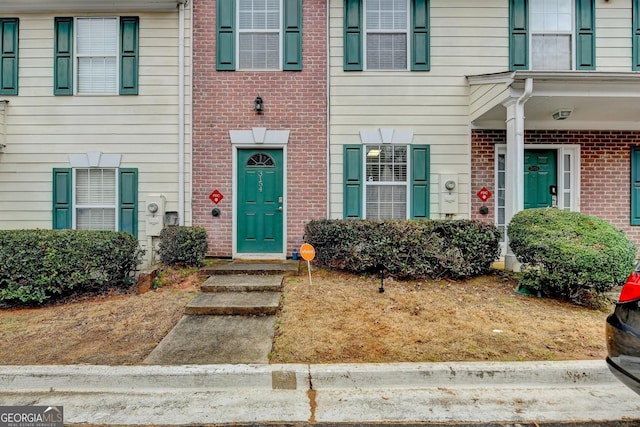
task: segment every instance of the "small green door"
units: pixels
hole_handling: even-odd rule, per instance
[[[553,206],[553,195],[551,189],[557,187],[556,170],[556,150],[525,150],[524,159],[524,208],[537,208]]]
[[[283,253],[283,150],[238,150],[238,209],[237,232],[237,253]]]

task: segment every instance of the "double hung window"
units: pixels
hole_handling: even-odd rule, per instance
[[[556,0],[552,1],[544,0],[532,0],[531,5],[531,68],[535,70],[570,70],[572,66],[573,25],[572,0]]]
[[[79,168],[54,168],[53,173],[53,229],[80,229],[126,231],[137,236],[138,171],[134,168],[120,168],[83,167]]]
[[[407,146],[385,145],[366,145],[365,150],[365,189],[365,219],[405,219],[407,215],[407,191],[408,187],[407,174]]]
[[[381,70],[397,70],[428,71],[430,67],[429,0],[344,0],[344,71]]]
[[[238,55],[239,69],[278,69],[280,63],[281,39],[281,21],[280,0],[239,0],[238,36],[239,44]]]
[[[221,71],[246,70],[275,70],[298,71],[302,69],[302,0],[217,0],[216,43],[216,69]]]
[[[138,94],[138,32],[139,22],[137,17],[92,17],[90,18],[55,18],[54,91],[55,95],[73,95]]]
[[[371,70],[408,70],[408,46],[409,42],[408,25],[409,20],[407,0],[365,0],[365,27],[366,35],[365,39],[366,69]]]
[[[510,70],[516,70],[588,70],[595,69],[595,0],[509,0],[509,28],[510,32],[509,49]]]
[[[384,219],[429,218],[430,148],[425,145],[401,144],[383,144],[344,145],[344,218]]]
[[[88,168],[85,169],[74,169],[75,174],[74,197],[75,206],[74,211],[76,229],[103,230],[116,230],[116,207],[117,203],[116,192],[116,169]]]

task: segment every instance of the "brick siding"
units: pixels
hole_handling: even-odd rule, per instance
[[[263,127],[269,130],[291,129],[287,152],[288,169],[284,171],[288,186],[287,254],[302,243],[304,224],[311,219],[325,218],[327,209],[326,154],[327,135],[326,124],[327,106],[326,99],[327,81],[326,42],[326,2],[318,0],[304,0],[303,5],[303,71],[284,71],[254,72],[242,71],[216,71],[216,2],[212,0],[198,0],[194,2],[193,91],[193,225],[206,227],[209,238],[209,255],[224,257],[232,255],[232,208],[233,204],[232,149],[228,130],[249,130],[256,127]],[[217,205],[222,214],[215,219],[210,212],[215,206],[207,196],[217,188],[225,198]],[[264,99],[264,113],[259,115],[253,109],[255,97],[259,95]]]
[[[627,236],[640,246],[640,226],[630,226],[630,150],[632,146],[640,145],[640,131],[604,131],[543,130],[525,132],[525,144],[580,144],[580,209],[582,213],[593,215],[606,220],[623,231]],[[496,196],[494,181],[495,150],[493,145],[506,143],[506,130],[473,130],[472,135],[472,205],[471,218],[486,221],[495,221],[494,211],[495,199],[491,199],[488,203],[490,210],[488,215],[481,215],[478,211],[483,204],[474,194],[485,185]]]

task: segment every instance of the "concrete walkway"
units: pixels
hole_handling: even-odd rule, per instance
[[[273,344],[275,325],[275,316],[279,308],[280,292],[284,275],[298,270],[298,262],[233,262],[229,261],[201,270],[208,278],[202,286],[202,292],[186,306],[184,316],[145,360],[144,364],[159,365],[209,364],[253,364],[268,363],[268,356]]]

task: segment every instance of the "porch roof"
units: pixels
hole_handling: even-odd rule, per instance
[[[153,12],[167,12],[177,10],[177,4],[186,3],[186,0],[58,0],[54,1],[48,0],[2,0],[0,3],[0,13],[5,14],[40,13],[88,13],[93,12],[108,13]]]
[[[524,105],[525,129],[575,129],[640,130],[640,73],[585,72],[575,71],[552,72],[542,71],[516,71],[490,74],[467,76],[470,89],[470,111],[472,124],[479,128],[505,129],[506,109],[502,103],[510,99],[519,98],[524,92],[525,81],[531,78],[533,82],[533,93]],[[551,115],[558,110],[571,110],[571,116],[565,120],[554,120]]]

